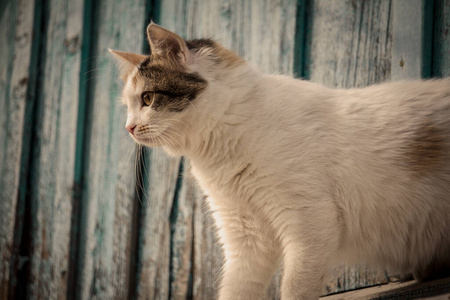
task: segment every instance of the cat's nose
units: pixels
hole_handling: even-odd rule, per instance
[[[132,124],[128,124],[127,123],[126,128],[131,134],[134,134],[134,131],[136,127],[136,125]]]

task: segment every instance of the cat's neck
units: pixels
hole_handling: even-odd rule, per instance
[[[240,70],[235,70],[230,76],[221,78],[227,83],[218,91],[216,91],[216,100],[214,111],[216,112],[202,116],[202,122],[198,124],[197,129],[200,134],[190,150],[186,155],[190,156],[194,159],[199,159],[203,161],[211,161],[215,162],[233,159],[235,156],[242,155],[241,140],[245,132],[251,131],[252,122],[255,118],[257,103],[262,100],[259,84],[262,74],[258,71],[249,66]]]
[[[249,129],[250,122],[254,118],[256,103],[261,99],[259,89],[259,82],[264,75],[257,69],[247,64],[230,70],[219,70],[215,73],[203,74],[210,81],[214,88],[209,90],[203,97],[206,101],[200,104],[192,103],[192,113],[198,113],[195,107],[198,105],[209,106],[204,113],[184,122],[188,125],[183,127],[186,138],[182,145],[176,149],[172,147],[165,147],[167,152],[174,155],[182,155],[192,160],[204,163],[215,163],[232,159],[233,156],[238,155],[238,146],[243,133]]]

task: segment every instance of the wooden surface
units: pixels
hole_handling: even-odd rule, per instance
[[[41,68],[35,113],[34,133],[32,141],[32,150],[30,162],[30,181],[29,200],[32,217],[30,228],[31,248],[29,253],[30,265],[30,281],[27,286],[29,298],[56,299],[65,297],[67,292],[72,205],[71,201],[75,160],[75,150],[77,118],[78,88],[78,80],[80,61],[80,49],[83,9],[83,3],[68,1],[49,1],[44,8],[45,43],[40,54]]]
[[[337,300],[346,299],[350,300],[363,299],[418,299],[441,300],[446,300],[450,299],[450,278],[446,278],[428,282],[418,282],[414,280],[405,282],[395,282],[379,286],[353,291],[322,297],[323,300]]]
[[[428,15],[433,13],[429,5],[434,1],[418,0],[397,0],[393,2],[393,27],[394,45],[392,55],[392,80],[415,79],[431,76],[431,60],[432,41],[430,37],[432,36],[432,27],[427,25],[429,17]]]
[[[0,143],[0,249],[0,299],[6,299],[9,291],[9,287],[15,280],[15,276],[10,277],[10,268],[14,268],[14,263],[17,252],[13,247],[14,241],[14,231],[16,216],[20,216],[23,211],[16,212],[19,190],[21,152],[24,135],[28,138],[29,133],[25,132],[25,106],[31,91],[30,87],[34,82],[29,73],[32,49],[34,1],[20,1],[10,0],[1,2],[0,9]]]
[[[337,87],[358,87],[389,80],[391,74],[392,28],[392,1],[341,1],[315,0],[310,6],[307,14],[312,19],[308,35],[309,55],[307,69],[311,81],[320,82],[328,86]]]
[[[161,149],[138,150],[125,130],[126,108],[118,104],[122,83],[107,48],[133,52],[146,52],[145,27],[151,19],[186,38],[212,37],[267,72],[295,75],[333,87],[356,87],[407,76],[450,76],[450,0],[435,0],[433,7],[421,0],[409,1],[405,11],[403,1],[321,0],[260,1],[216,0],[165,0],[95,1],[83,0],[15,1],[9,0],[0,2],[0,190],[0,299],[73,299],[214,299],[220,283],[223,254],[216,235],[216,228],[205,198],[190,174],[189,160],[169,158]],[[385,272],[376,272],[365,266],[338,265],[330,274],[324,287],[324,294],[341,292],[387,282]],[[280,270],[274,277],[268,292],[270,299],[279,299]],[[402,70],[396,62],[401,55],[405,58]],[[415,44],[407,50],[405,39]],[[429,26],[430,15],[435,22]]]
[[[80,236],[77,287],[81,299],[123,299],[128,298],[131,260],[133,204],[136,200],[135,167],[135,146],[124,129],[126,118],[126,108],[120,105],[120,80],[116,67],[106,48],[119,49],[131,52],[142,52],[145,12],[145,0],[122,1],[104,0],[97,3],[93,17],[94,29],[92,33],[94,40],[91,53],[92,67],[87,80],[91,81],[89,99],[86,109],[86,128],[84,181],[81,207]]]
[[[435,4],[433,16],[434,20],[433,45],[433,52],[432,75],[438,77],[450,77],[450,0],[435,0]]]
[[[144,192],[139,200],[142,204],[142,208],[140,214],[140,224],[139,245],[137,275],[137,298],[142,299],[168,299],[169,295],[170,275],[171,245],[172,241],[171,214],[179,175],[180,159],[171,159],[160,149],[154,149],[152,150],[146,150],[146,158],[143,184]]]

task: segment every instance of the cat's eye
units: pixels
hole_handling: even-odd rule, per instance
[[[155,98],[155,92],[149,92],[142,94],[141,99],[142,97],[142,105],[145,106],[150,106],[153,102]]]

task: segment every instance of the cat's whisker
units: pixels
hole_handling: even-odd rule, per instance
[[[160,138],[162,138],[160,139],[164,142],[163,146],[164,145],[168,146],[174,149],[176,149],[175,144],[163,133],[157,136]]]
[[[129,148],[129,153],[127,161],[128,164],[131,163],[131,159],[133,159],[134,153],[133,153],[135,148],[135,144],[134,141],[132,145],[131,142]],[[123,143],[122,141],[121,143]]]
[[[197,109],[196,105],[193,105],[195,104],[191,101],[189,101],[189,104],[194,107],[195,112],[196,110],[197,115],[200,115],[198,110]]]
[[[194,136],[194,133],[190,127],[184,122],[178,119],[166,119],[165,121],[169,123],[169,125],[173,127],[173,124],[170,124],[171,123],[169,122],[175,121],[179,122],[183,125],[189,130],[189,134],[192,136]]]
[[[183,134],[177,131],[178,130],[177,128],[172,126],[169,126],[166,128],[170,130],[170,133],[177,135],[181,140],[184,136]]]
[[[144,179],[143,172],[146,172],[145,163],[144,158],[143,160],[141,156],[142,154],[142,150],[143,146],[139,144],[138,145],[136,163],[136,176],[137,174],[136,186],[137,192],[136,190],[138,200],[140,203],[142,207],[143,203],[143,202],[141,198],[141,194],[145,199],[146,195],[145,184]]]
[[[150,178],[147,168],[148,170],[147,162],[150,158],[151,153],[147,152],[145,146],[142,146],[142,150],[141,155],[144,155],[144,157],[142,160],[142,167],[143,171],[140,173],[146,176],[142,176],[143,192],[142,194],[146,200],[149,196],[148,192],[145,187],[147,183],[144,180],[145,177],[148,180]]]
[[[108,73],[112,73],[116,75],[118,75],[120,76],[119,72],[118,72],[113,68],[95,68],[91,69],[83,73],[83,76],[85,76],[93,72],[100,71],[104,71]]]
[[[93,55],[81,61],[84,63],[90,60],[93,60],[99,58],[106,58],[110,55],[108,53],[104,53],[106,54]]]
[[[177,149],[176,145],[177,146],[178,144],[178,149],[183,149],[182,145],[181,144],[178,140],[179,139],[175,139],[167,132],[163,132],[160,136],[164,138],[168,142],[170,142],[170,145],[174,148],[172,149]],[[172,133],[177,133],[174,131],[172,131]]]

